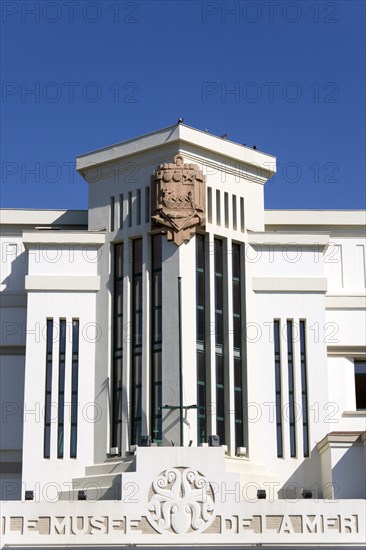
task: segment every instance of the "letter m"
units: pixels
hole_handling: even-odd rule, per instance
[[[52,517],[51,515],[50,520],[50,534],[68,534],[69,530],[67,532],[66,529],[68,527],[69,527],[69,518],[67,517]]]

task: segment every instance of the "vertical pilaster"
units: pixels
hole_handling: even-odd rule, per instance
[[[150,393],[149,388],[151,387],[150,382],[150,363],[151,335],[150,324],[151,320],[150,307],[151,302],[150,297],[150,285],[151,263],[151,238],[149,234],[143,238],[142,249],[143,260],[142,273],[143,312],[142,329],[143,334],[142,339],[143,344],[142,351],[142,427],[142,434],[150,434]]]
[[[208,282],[208,295],[207,306],[209,317],[209,321],[207,339],[207,352],[209,368],[207,399],[211,413],[212,414],[208,414],[207,431],[208,435],[216,434],[216,413],[217,409],[216,402],[216,371],[215,348],[215,296],[214,279],[212,275],[205,280]],[[214,258],[214,235],[209,232],[208,249],[208,274],[214,274],[215,267]]]
[[[178,287],[179,265],[179,249],[175,243],[168,241],[164,237],[162,241],[162,340],[163,344],[162,351],[162,406],[179,407],[179,330],[178,307]],[[170,445],[173,441],[175,445],[179,445],[179,409],[170,409],[162,408],[162,417],[163,445]]]
[[[182,300],[182,349],[183,371],[183,405],[188,406],[197,404],[197,379],[196,356],[196,297],[195,244],[196,238],[192,237],[190,241],[179,246],[179,276],[181,276]],[[186,446],[191,439],[196,444],[197,438],[197,409],[186,409],[184,415],[184,440]]]

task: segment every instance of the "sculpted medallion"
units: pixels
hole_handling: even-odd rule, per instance
[[[204,531],[211,524],[215,517],[214,512],[215,506],[214,493],[209,482],[200,472],[192,468],[181,468],[177,467],[168,469],[160,474],[153,482],[150,492],[148,505],[149,515],[149,521],[156,531],[163,533],[169,533],[184,534],[192,532],[199,533]]]

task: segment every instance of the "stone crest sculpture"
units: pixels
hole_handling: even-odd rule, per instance
[[[181,468],[175,467],[162,472],[152,483],[148,505],[150,523],[159,533],[173,533],[182,535],[190,532],[199,533],[204,531],[211,524],[215,517],[214,512],[215,507],[214,492],[209,482],[200,472],[192,468]]]
[[[204,224],[205,220],[205,178],[197,164],[185,163],[182,155],[178,154],[174,157],[174,163],[165,163],[160,165],[155,172],[153,177],[151,198],[152,202],[152,222],[154,227],[161,225],[167,227],[167,239],[175,242],[178,246],[184,242],[189,240],[195,232],[197,226]]]

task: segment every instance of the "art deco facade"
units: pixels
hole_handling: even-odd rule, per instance
[[[365,518],[366,320],[365,211],[274,211],[264,209],[264,185],[276,172],[276,159],[271,156],[180,124],[77,158],[77,169],[89,186],[88,211],[1,210],[1,391],[2,547],[120,545],[249,547],[256,543],[263,546],[350,547],[363,546]]]

